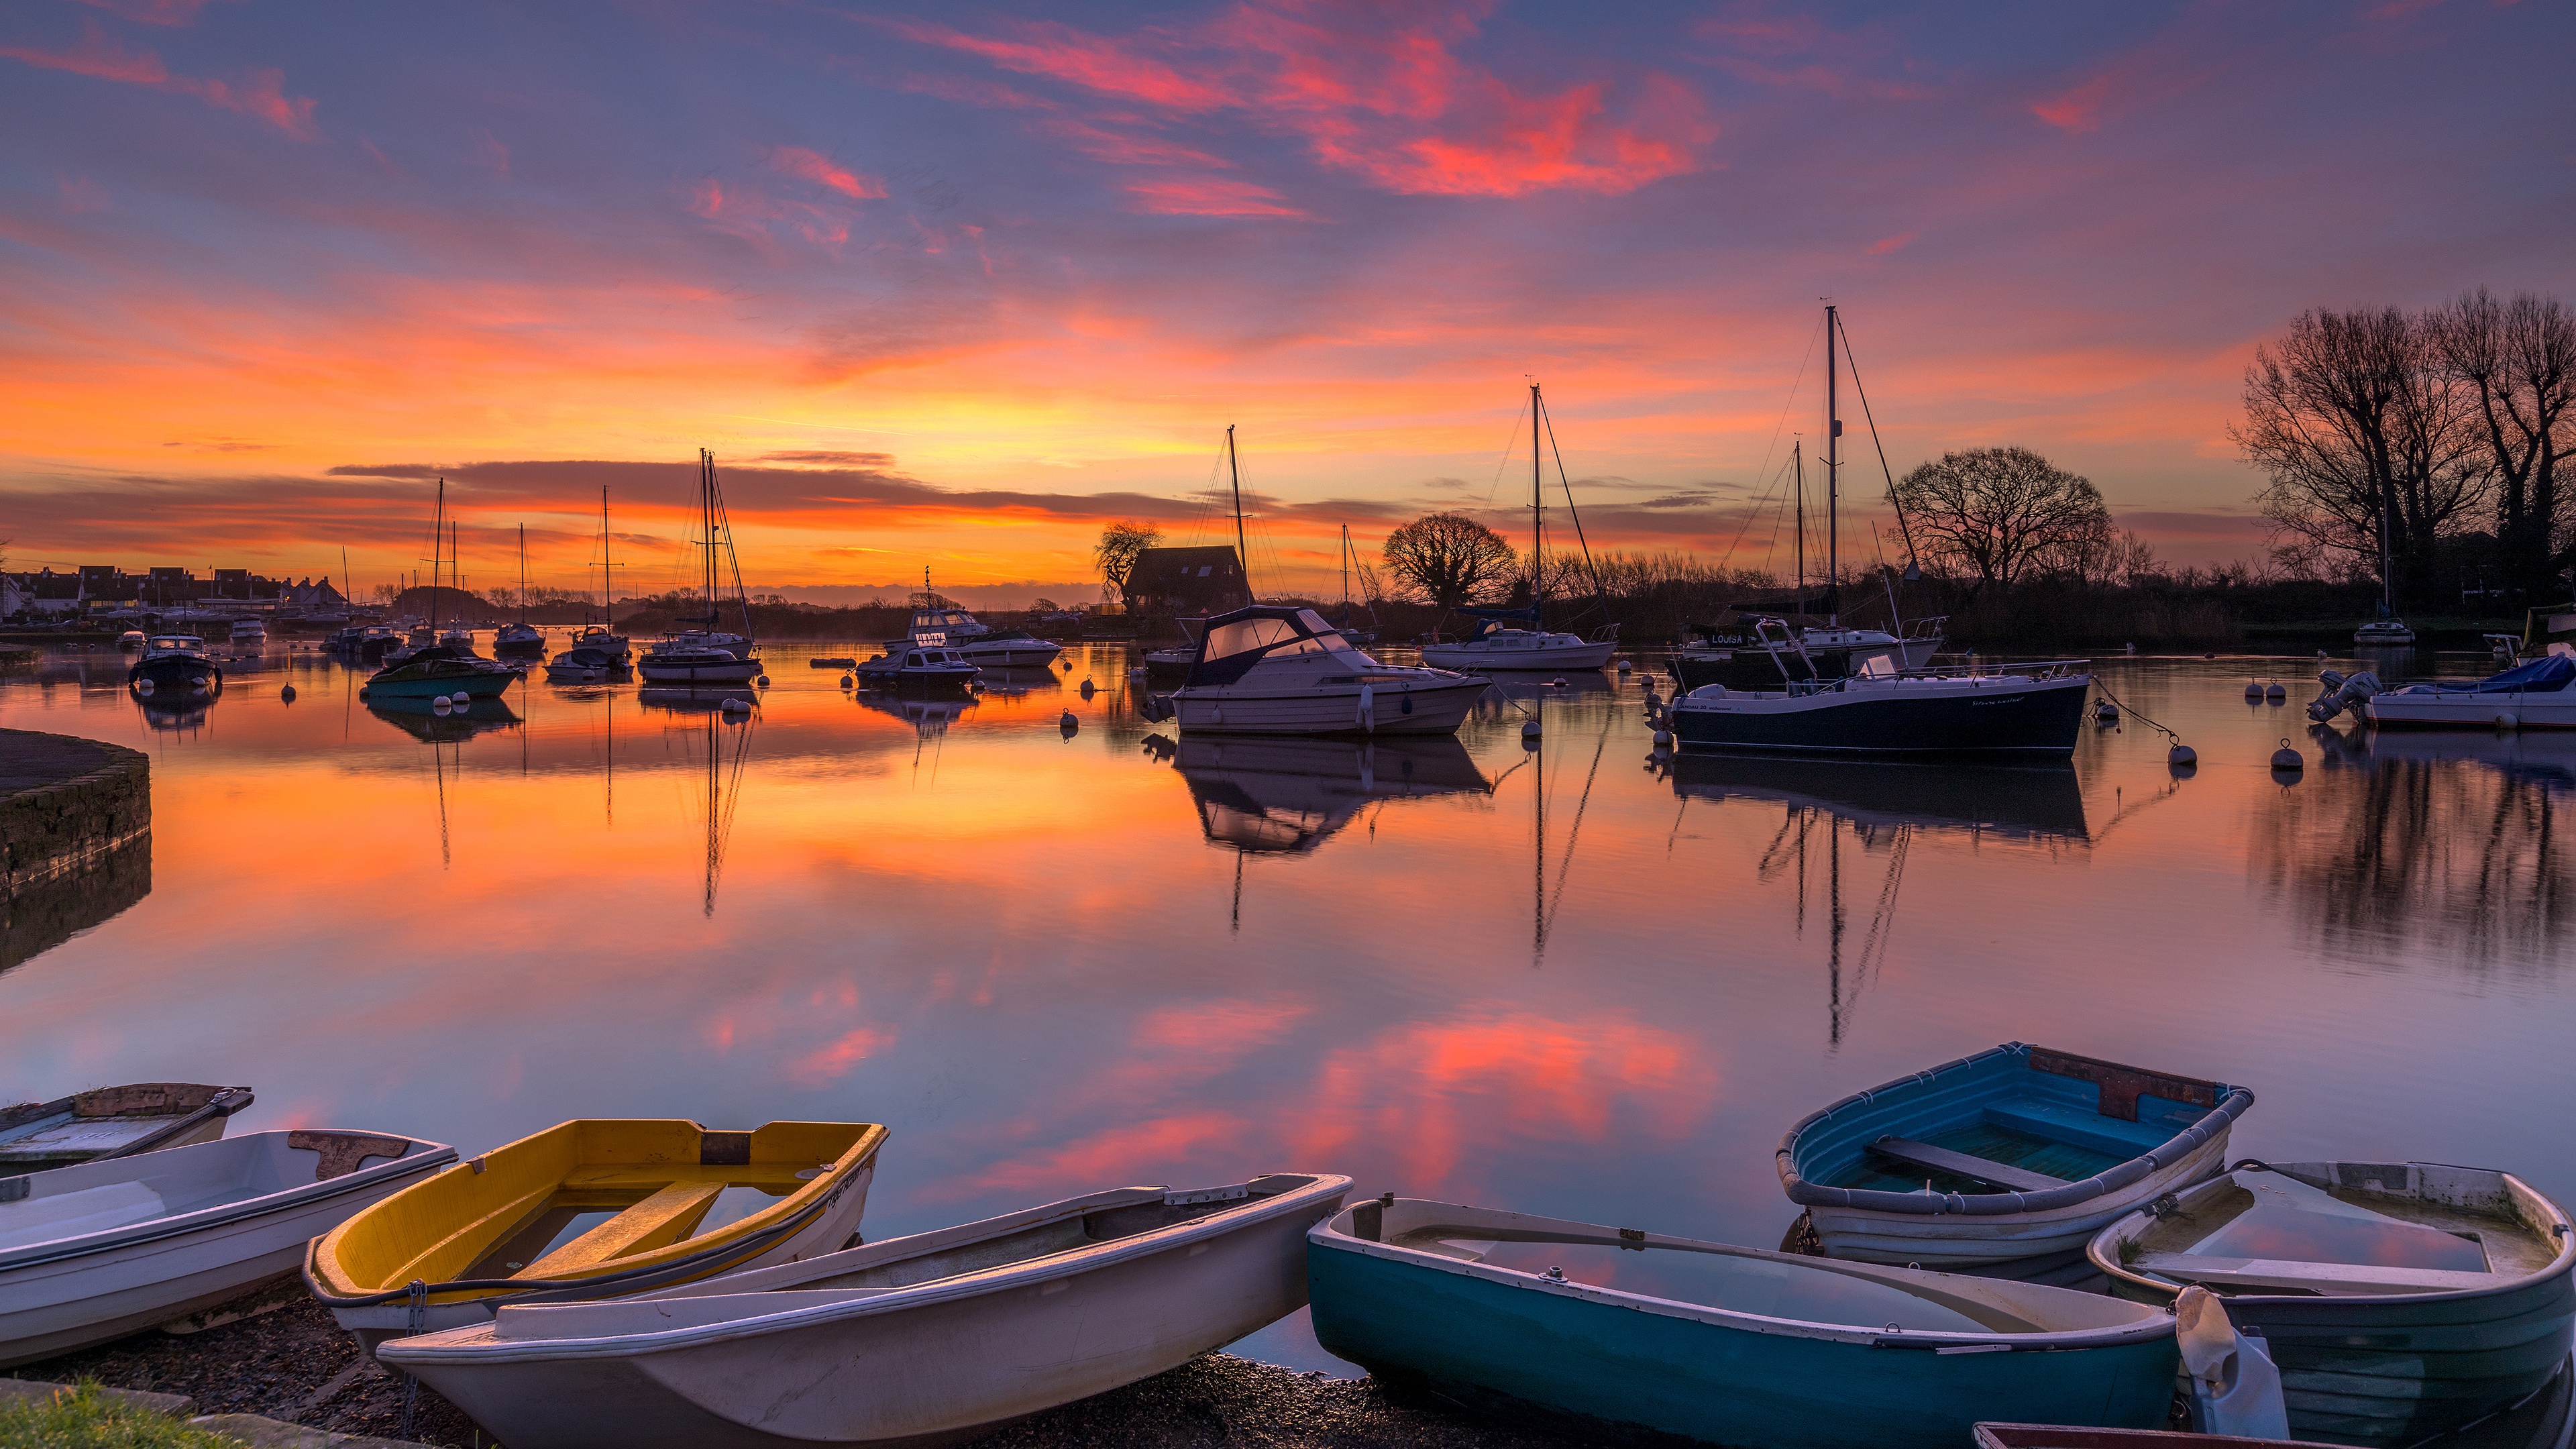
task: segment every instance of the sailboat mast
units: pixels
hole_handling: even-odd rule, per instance
[[[1345,617],[1347,619],[1350,603],[1350,566],[1352,551],[1348,525],[1344,523],[1341,527],[1341,555],[1340,559],[1342,578],[1341,600]]]
[[[1533,381],[1531,405],[1533,461],[1533,541],[1531,587],[1532,628],[1534,632],[1543,629],[1543,491],[1541,483],[1541,398],[1540,385]]]
[[[520,584],[519,589],[519,621],[522,626],[526,624],[527,586],[525,542],[525,528],[523,523],[518,527],[519,535]]]
[[[1240,494],[1239,467],[1236,456],[1235,425],[1230,424],[1227,430],[1229,473],[1233,499],[1234,519],[1238,536],[1238,560],[1243,576],[1247,603],[1252,602],[1253,596],[1249,576],[1248,548],[1245,541],[1244,518]]]
[[[613,632],[613,589],[609,558],[610,545],[608,487],[602,486],[602,525],[600,543],[603,577],[603,628]]]
[[[1803,439],[1793,443],[1793,458],[1796,494],[1795,550],[1797,587],[1797,610],[1801,613],[1805,612],[1807,582],[1804,558],[1804,520]]]
[[[1842,427],[1838,412],[1835,340],[1839,329],[1838,308],[1828,303],[1826,310],[1828,381],[1827,393],[1828,409],[1828,522],[1828,576],[1825,598],[1830,626],[1839,628],[1838,567],[1838,485],[1839,443]]]

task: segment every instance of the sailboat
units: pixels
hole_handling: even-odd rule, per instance
[[[655,683],[718,684],[747,684],[763,673],[754,642],[735,546],[711,453],[701,449],[701,537],[695,541],[702,550],[702,597],[709,611],[703,616],[676,621],[703,627],[669,634],[646,653],[636,668],[644,680]],[[741,627],[739,634],[719,629],[719,583],[728,573]]]
[[[1352,643],[1371,644],[1378,641],[1380,625],[1374,601],[1374,588],[1368,607],[1372,623],[1366,630],[1354,627],[1354,606],[1350,589],[1351,576],[1358,561],[1348,525],[1340,527],[1340,558],[1342,573],[1342,592],[1338,630]],[[1368,580],[1364,566],[1360,566],[1364,583]]]
[[[462,620],[461,613],[464,597],[464,584],[461,572],[461,555],[458,544],[458,524],[452,519],[447,522],[448,536],[447,564],[453,590],[449,626],[438,634],[438,644],[463,655],[473,655],[475,642],[472,628]],[[434,612],[437,589],[434,574],[432,595]]]
[[[601,622],[584,626],[571,640],[568,648],[593,650],[606,656],[609,666],[621,666],[629,662],[630,640],[613,631],[613,566],[609,560],[610,536],[608,506],[608,488],[603,484],[599,551],[603,582]]]
[[[1197,661],[1208,619],[1203,615],[1173,619],[1184,635],[1184,644],[1145,651],[1141,661],[1150,681],[1169,683],[1183,679]],[[1235,448],[1235,427],[1229,424],[1226,435],[1226,455],[1233,505],[1233,520],[1237,537],[1236,561],[1243,574],[1245,602],[1254,600],[1250,585],[1250,567],[1245,531],[1245,519],[1240,492],[1239,466]]]
[[[1424,645],[1420,653],[1427,664],[1446,669],[1521,670],[1597,669],[1607,664],[1618,647],[1616,624],[1606,626],[1588,640],[1574,634],[1545,631],[1545,526],[1541,476],[1543,408],[1539,384],[1531,384],[1533,467],[1531,602],[1527,609],[1471,608],[1463,611],[1480,622],[1467,640]],[[1566,501],[1570,513],[1573,506],[1569,487]]]
[[[498,697],[518,675],[507,666],[473,655],[469,631],[462,646],[445,641],[418,644],[420,630],[414,633],[415,644],[398,653],[387,653],[387,664],[368,679],[358,697],[373,701],[401,698],[434,700],[464,695],[471,701]],[[444,523],[444,478],[439,483],[433,530],[433,565],[430,612],[435,616],[439,579],[438,538],[443,525],[452,551],[453,525]]]
[[[528,593],[526,566],[525,528],[522,523],[519,527],[519,559],[518,618],[516,622],[502,626],[495,634],[495,653],[524,653],[541,651],[545,645],[542,631],[528,624],[526,617]]]

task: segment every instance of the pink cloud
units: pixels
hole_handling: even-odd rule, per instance
[[[1238,5],[1218,18],[1187,28],[1146,27],[1121,37],[1098,36],[1055,21],[1012,22],[999,34],[976,34],[920,22],[884,22],[909,39],[976,56],[997,65],[1184,117],[1240,112],[1262,127],[1303,137],[1318,160],[1389,190],[1410,194],[1510,197],[1556,188],[1615,194],[1698,169],[1698,153],[1717,133],[1696,93],[1669,77],[1651,72],[1545,90],[1521,88],[1458,57],[1451,47],[1476,35],[1478,14],[1458,13],[1392,24],[1378,9],[1277,0]],[[1135,143],[1135,155],[1110,158],[1162,165],[1154,143]],[[1102,146],[1097,130],[1074,138],[1088,148]]]
[[[801,147],[784,146],[771,149],[767,159],[773,168],[815,183],[854,199],[873,199],[886,197],[887,193],[881,181],[840,167],[818,153]]]
[[[786,1075],[793,1083],[810,1088],[823,1085],[844,1075],[859,1062],[891,1045],[894,1039],[892,1033],[870,1028],[860,1028],[849,1032],[828,1045],[796,1059],[786,1067]]]
[[[21,47],[0,47],[0,55],[30,65],[196,97],[213,106],[267,120],[298,140],[319,140],[311,118],[316,103],[312,98],[288,97],[282,91],[282,72],[274,69],[252,70],[244,83],[173,76],[153,52],[125,52],[94,23],[85,23],[82,48],[72,53],[52,53]]]
[[[1301,217],[1307,214],[1289,204],[1277,193],[1248,182],[1212,177],[1131,182],[1125,189],[1139,201],[1138,210],[1151,214],[1177,215]]]
[[[2110,86],[2110,77],[2106,75],[2084,83],[2053,99],[2034,103],[2030,107],[2031,112],[2046,123],[2070,134],[2085,134],[2099,129],[2101,108]]]
[[[178,26],[192,23],[209,0],[85,0],[89,5],[107,10],[129,21],[162,26]]]
[[[1872,244],[1868,249],[1869,255],[1888,255],[1902,249],[1918,237],[1920,233],[1916,231],[1910,231],[1884,238]]]

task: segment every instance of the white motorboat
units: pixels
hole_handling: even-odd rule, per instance
[[[2554,652],[2479,681],[2418,683],[2381,691],[2361,700],[2355,707],[2371,725],[2496,728],[2576,728],[2576,657]]]
[[[1597,669],[1607,664],[1619,647],[1616,639],[1588,640],[1573,634],[1507,626],[1510,620],[1537,622],[1536,610],[1466,610],[1481,620],[1477,630],[1464,641],[1421,645],[1420,653],[1426,663],[1443,668],[1515,671],[1578,669]]]
[[[634,669],[645,681],[657,683],[749,683],[763,672],[758,658],[745,658],[722,648],[692,648],[667,640],[647,651],[637,662]]]
[[[909,639],[888,641],[883,652],[858,663],[853,671],[864,686],[875,688],[893,687],[959,689],[971,684],[981,673],[981,667],[968,661],[960,652],[935,642]]]
[[[57,1168],[94,1160],[220,1139],[230,1116],[254,1102],[248,1088],[182,1083],[143,1083],[95,1089],[48,1101],[25,1103],[0,1110],[0,1174]]]
[[[2401,620],[2392,617],[2365,622],[2354,631],[2354,643],[2358,646],[2376,646],[2389,647],[2410,645],[2415,642],[2415,633]]]
[[[264,645],[267,639],[267,629],[264,621],[254,618],[244,618],[233,621],[229,631],[229,640],[236,645]]]
[[[1832,680],[1784,679],[1779,690],[1736,690],[1717,683],[1700,687],[1673,701],[1667,716],[1679,745],[1764,750],[1901,754],[1999,753],[2072,754],[2092,679],[2077,660],[2046,661],[1992,674],[1963,669],[1898,672],[1882,659],[1871,659],[1852,677]],[[1777,619],[1756,621],[1757,636],[1768,643]],[[1773,658],[1786,665],[1788,657],[1773,649]]]
[[[1447,734],[1455,731],[1492,682],[1445,670],[1385,666],[1347,642],[1311,608],[1255,605],[1210,618],[1184,685],[1149,705],[1149,718],[1176,720],[1184,731],[1254,734]]]
[[[129,629],[119,634],[118,643],[119,650],[134,651],[143,648],[147,642],[147,636],[142,631]]]
[[[616,658],[603,651],[587,647],[577,647],[558,654],[549,659],[544,666],[549,682],[587,683],[604,681],[622,667]]]
[[[470,628],[452,627],[438,632],[437,643],[442,647],[450,650],[461,656],[475,654],[475,635]]]
[[[1341,1207],[1350,1178],[1280,1173],[1205,1191],[1125,1188],[636,1297],[602,1302],[502,1307],[492,1323],[385,1341],[377,1355],[390,1368],[415,1375],[504,1442],[533,1449],[732,1449],[738,1446],[924,1445],[962,1442],[1019,1418],[1153,1376],[1288,1315],[1306,1302],[1306,1231]]]
[[[29,1362],[114,1339],[229,1300],[262,1282],[295,1271],[309,1240],[457,1156],[452,1147],[395,1136],[333,1129],[263,1132],[0,1180],[0,1365]]]
[[[928,568],[924,570],[924,588],[913,596],[907,638],[916,643],[948,649],[977,667],[1000,668],[1050,665],[1063,650],[1056,642],[1038,638],[1021,628],[995,629],[931,589]]]

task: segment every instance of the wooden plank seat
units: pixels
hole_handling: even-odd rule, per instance
[[[2125,1266],[2179,1280],[2246,1289],[2283,1288],[2331,1296],[2453,1292],[2494,1288],[2499,1278],[2491,1273],[2286,1260],[2228,1258],[2190,1254],[2145,1252]]]
[[[2020,1096],[1986,1103],[1981,1113],[1988,1123],[2016,1133],[2108,1154],[2121,1162],[2155,1149],[2175,1135],[2174,1130],[2102,1116],[2080,1108]]]
[[[521,1270],[513,1277],[545,1277],[581,1271],[626,1254],[663,1247],[688,1237],[727,1185],[721,1181],[690,1181],[668,1185]]]
[[[1980,1181],[2008,1190],[2026,1192],[2044,1191],[2068,1185],[2066,1180],[1909,1139],[1889,1136],[1874,1140],[1869,1150],[1908,1165]]]

